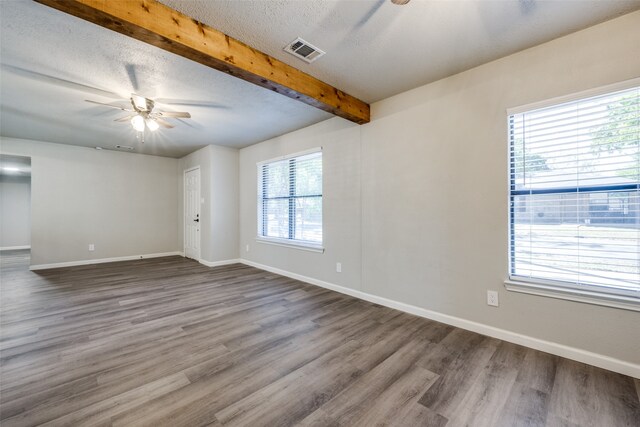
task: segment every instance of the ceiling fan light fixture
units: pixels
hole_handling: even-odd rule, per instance
[[[132,127],[137,131],[139,132],[143,132],[145,128],[145,121],[143,117],[139,115],[135,115],[131,120]]]
[[[127,116],[116,118],[115,122],[129,122],[138,134],[139,139],[144,133],[145,129],[152,131],[156,131],[161,127],[169,129],[176,127],[164,118],[175,119],[186,119],[191,118],[191,113],[182,111],[164,111],[158,110],[154,111],[155,103],[152,99],[142,97],[138,95],[132,94],[129,100],[131,105],[130,109],[96,101],[86,100],[88,102],[132,113]]]
[[[159,128],[159,124],[153,119],[149,119],[151,118],[147,119],[146,120],[146,125],[150,131],[155,131]]]

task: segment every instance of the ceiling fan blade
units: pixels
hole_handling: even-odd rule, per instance
[[[159,98],[155,100],[158,104],[175,105],[191,107],[196,107],[215,108],[228,109],[229,107],[216,103],[212,102],[205,101],[191,100],[173,99],[167,98]]]
[[[31,79],[49,83],[85,92],[104,97],[121,99],[122,96],[113,92],[108,91],[91,86],[56,77],[18,67],[5,64],[2,64],[2,70]]]
[[[183,125],[187,126],[191,128],[197,129],[201,129],[201,127],[196,124],[192,121],[188,121],[178,118],[174,118]]]
[[[363,17],[357,22],[355,26],[358,28],[363,27],[376,13],[383,5],[385,2],[385,0],[377,0],[377,2],[373,5],[371,7]]]
[[[134,117],[138,114],[135,114],[131,115],[115,119],[114,121],[119,122],[126,122],[132,120],[130,119]]]
[[[112,108],[117,109],[124,111],[132,112],[135,110],[127,109],[123,108],[123,107],[110,104],[89,100],[85,100],[85,102],[87,102],[95,104]]]
[[[190,113],[186,112],[182,112],[162,111],[158,111],[157,114],[162,117],[183,118],[191,118],[191,117]]]
[[[166,121],[160,118],[155,118],[154,120],[161,126],[165,128],[173,128],[175,127]]]
[[[131,84],[134,91],[138,91],[139,89],[139,85],[136,72],[135,65],[130,63],[126,64],[125,65],[125,69],[128,76]]]

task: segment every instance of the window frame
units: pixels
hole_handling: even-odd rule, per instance
[[[266,198],[260,194],[265,195],[264,186],[263,166],[268,164],[289,160],[289,169],[296,166],[294,160],[303,156],[316,153],[320,153],[323,161],[323,147],[317,147],[311,149],[269,159],[262,161],[256,163],[257,179],[257,195],[256,242],[304,250],[314,252],[324,252],[324,215],[323,213],[322,229],[323,233],[322,242],[315,242],[295,239],[290,237],[288,238],[283,238],[267,236],[263,235],[265,224],[264,218],[265,212],[265,200],[286,199],[289,201],[288,210],[288,218],[294,218],[294,221],[289,220],[288,235],[295,236],[295,199],[300,198],[318,198],[323,199],[324,187],[321,194],[304,196],[298,196],[295,192],[295,179],[289,179],[289,194],[286,196],[281,196],[274,198]],[[324,161],[322,163],[322,180],[324,185]],[[321,205],[324,213],[324,204]]]
[[[507,264],[507,278],[503,283],[507,290],[521,293],[567,300],[635,311],[640,311],[640,295],[619,291],[606,292],[606,288],[597,286],[538,278],[531,278],[514,275],[515,233],[511,233],[515,222],[516,207],[514,202],[516,194],[514,179],[511,175],[511,166],[512,116],[530,111],[607,94],[640,86],[640,77],[568,95],[553,98],[512,108],[506,109],[507,161],[507,235],[508,239]],[[597,186],[597,190],[612,190],[637,189],[639,185],[627,184],[607,186]],[[557,189],[541,189],[535,190],[535,194],[554,194],[570,191],[566,189]],[[584,190],[589,190],[589,186],[579,187]],[[531,190],[522,190],[527,194],[531,194]]]

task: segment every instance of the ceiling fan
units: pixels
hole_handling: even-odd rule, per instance
[[[118,122],[124,122],[129,121],[134,129],[138,132],[144,132],[145,128],[155,132],[159,127],[170,128],[174,127],[172,124],[165,120],[165,118],[177,118],[182,119],[191,117],[190,113],[186,112],[181,112],[163,111],[154,109],[155,102],[151,99],[134,94],[131,94],[130,101],[132,109],[125,108],[120,106],[89,100],[84,100],[87,102],[121,110],[127,112],[134,113],[114,120]]]

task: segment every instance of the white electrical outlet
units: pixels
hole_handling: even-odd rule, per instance
[[[95,249],[95,245],[93,244],[89,244],[88,246],[88,250],[90,251],[94,251]]]
[[[342,271],[342,266],[340,262],[339,262],[337,263],[336,264],[336,272],[341,273]]]
[[[250,251],[250,247],[248,243],[246,246],[246,252],[249,252]]]
[[[498,307],[499,305],[499,296],[497,291],[493,291],[489,290],[487,292],[487,303],[489,306],[493,306]]]

